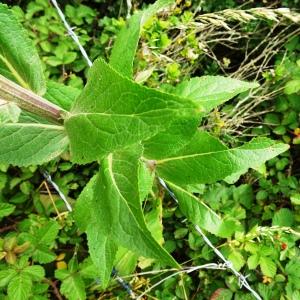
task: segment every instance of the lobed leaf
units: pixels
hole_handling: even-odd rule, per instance
[[[25,88],[30,89],[40,95],[44,94],[46,87],[43,74],[42,65],[36,50],[26,32],[18,21],[11,10],[5,5],[0,3],[0,73],[9,78],[15,81]]]

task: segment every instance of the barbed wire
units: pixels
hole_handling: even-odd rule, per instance
[[[47,182],[52,185],[52,186],[59,195],[64,202],[69,212],[71,212],[73,211],[72,206],[71,206],[63,192],[61,191],[59,187],[52,179],[52,178],[48,172],[43,170],[42,173],[42,174]]]
[[[51,0],[52,3],[55,8],[56,8],[57,12],[69,34],[78,47],[82,55],[86,61],[89,67],[93,66],[92,65],[92,62],[89,57],[87,53],[81,44],[78,37],[73,30],[66,20],[66,18],[64,14],[60,8],[56,0]]]
[[[236,270],[233,265],[231,261],[226,259],[223,255],[212,243],[206,236],[197,224],[196,226],[195,224],[194,228],[203,239],[206,243],[224,263],[224,265],[227,269],[231,270],[234,275],[238,278],[240,288],[244,287],[249,291],[251,292],[254,297],[258,300],[262,300],[262,299],[255,290],[253,290],[247,281],[248,274],[247,277],[243,275]],[[161,185],[165,188],[173,199],[178,203],[178,201],[175,195],[169,188],[163,179],[159,178],[159,181]]]

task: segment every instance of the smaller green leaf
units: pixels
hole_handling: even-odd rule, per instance
[[[4,287],[18,274],[16,270],[14,269],[8,269],[4,270],[1,270],[0,273],[0,288]]]
[[[174,3],[174,0],[158,0],[152,5],[151,5],[144,11],[139,12],[133,15],[129,20],[127,25],[122,29],[118,35],[114,45],[112,51],[110,59],[110,64],[121,74],[127,77],[131,78],[133,71],[133,63],[140,36],[141,30],[143,25],[150,17],[156,13],[161,9]]]
[[[133,252],[127,249],[119,246],[114,263],[115,268],[118,272],[119,275],[123,276],[128,275],[133,273],[136,268],[138,260],[138,255]]]
[[[256,254],[254,254],[250,256],[249,257],[247,261],[247,264],[250,270],[252,270],[256,269],[259,263],[259,256]]]
[[[8,216],[9,215],[15,210],[15,206],[11,204],[7,203],[0,203],[0,220],[4,217]]]
[[[56,221],[52,220],[38,230],[35,234],[36,241],[40,244],[45,245],[51,245],[54,241],[57,236],[59,229],[59,225]]]
[[[29,266],[27,267],[23,270],[22,271],[23,274],[27,274],[30,275],[30,276],[33,281],[37,281],[42,280],[45,275],[45,271],[43,267],[38,265],[32,265],[34,266]]]
[[[21,114],[21,109],[15,104],[11,102],[7,102],[3,101],[0,100],[0,124],[3,123],[14,123],[18,122],[20,114]]]
[[[98,270],[95,265],[92,261],[90,257],[84,260],[84,261],[80,263],[79,267],[80,271],[79,272],[82,277],[90,279],[94,279],[93,280],[99,276]]]
[[[56,256],[56,254],[49,249],[49,246],[41,245],[37,245],[32,255],[33,260],[43,264],[49,263],[55,260]]]
[[[295,79],[288,81],[285,86],[284,90],[285,94],[289,95],[292,94],[296,93],[300,91],[300,79]]]
[[[21,272],[17,275],[9,282],[7,291],[9,299],[10,300],[25,300],[29,299],[31,291],[32,285],[32,281],[30,275]]]
[[[44,94],[44,98],[64,109],[68,111],[72,108],[71,107],[80,93],[80,90],[70,86],[67,86],[63,84],[52,81],[48,81],[47,84],[47,90],[45,96]]]
[[[262,256],[259,261],[260,266],[263,274],[266,276],[273,278],[276,274],[276,272],[277,268],[275,263],[272,259],[268,257]]]
[[[69,270],[67,269],[59,269],[55,270],[55,278],[57,278],[57,279],[62,281],[69,277],[71,275]]]
[[[292,211],[287,208],[282,208],[274,214],[272,221],[272,225],[274,226],[291,227],[294,223],[294,215]]]
[[[66,273],[64,277],[63,277],[58,274],[63,272],[57,272],[56,270],[55,274],[56,278],[63,280],[60,287],[60,292],[65,296],[66,296],[68,300],[86,300],[87,298],[86,299],[85,285],[83,280],[80,275],[80,274],[77,273],[73,274],[68,274]]]
[[[228,259],[228,260],[232,262],[234,267],[237,271],[241,271],[239,270],[244,266],[245,262],[245,260],[243,256],[240,251],[234,250],[229,254]]]
[[[208,112],[219,105],[227,101],[237,95],[250,89],[255,88],[259,86],[256,82],[247,82],[227,77],[219,76],[203,76],[201,77],[195,77],[181,83],[174,88],[169,90],[171,92],[184,98],[191,99],[200,103],[204,108]]]

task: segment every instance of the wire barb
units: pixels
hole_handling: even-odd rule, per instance
[[[238,278],[240,288],[244,287],[249,291],[251,292],[254,297],[258,300],[262,300],[262,299],[255,290],[253,290],[247,281],[247,279],[246,278],[250,275],[245,276],[238,272],[233,266],[232,262],[226,259],[220,251],[216,248],[214,246],[211,242],[206,236],[203,232],[198,225],[195,225],[195,228],[197,232],[201,235],[204,240],[212,249],[218,257],[222,259],[224,263],[227,267],[227,269],[230,269],[234,275]]]

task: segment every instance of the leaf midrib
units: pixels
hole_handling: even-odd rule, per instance
[[[12,74],[16,80],[20,83],[21,86],[27,89],[30,89],[30,87],[17,71],[9,61],[4,56],[0,54],[0,58]]]
[[[65,130],[63,126],[47,124],[37,123],[6,123],[2,125],[0,125],[0,129],[2,127],[13,127],[17,126],[22,127],[34,127],[48,129],[59,130],[63,131]]]
[[[172,183],[173,182],[166,181],[167,184],[171,186],[174,186],[183,193],[186,194],[192,198],[196,201],[201,205],[203,206],[213,214],[220,220],[221,220],[220,216],[207,205],[207,204],[200,200],[192,194],[190,193],[186,190],[176,184]]]
[[[277,145],[273,145],[266,148],[260,148],[260,147],[253,149],[247,149],[240,147],[232,149],[227,149],[214,151],[202,153],[191,154],[187,155],[183,155],[175,157],[166,158],[161,160],[157,160],[156,163],[156,165],[163,164],[167,162],[172,161],[181,160],[191,158],[202,156],[211,155],[215,155],[213,154],[220,153],[233,152],[239,150],[247,151],[260,150],[266,150],[264,151],[272,150],[270,151],[275,150],[275,147],[273,147]]]

